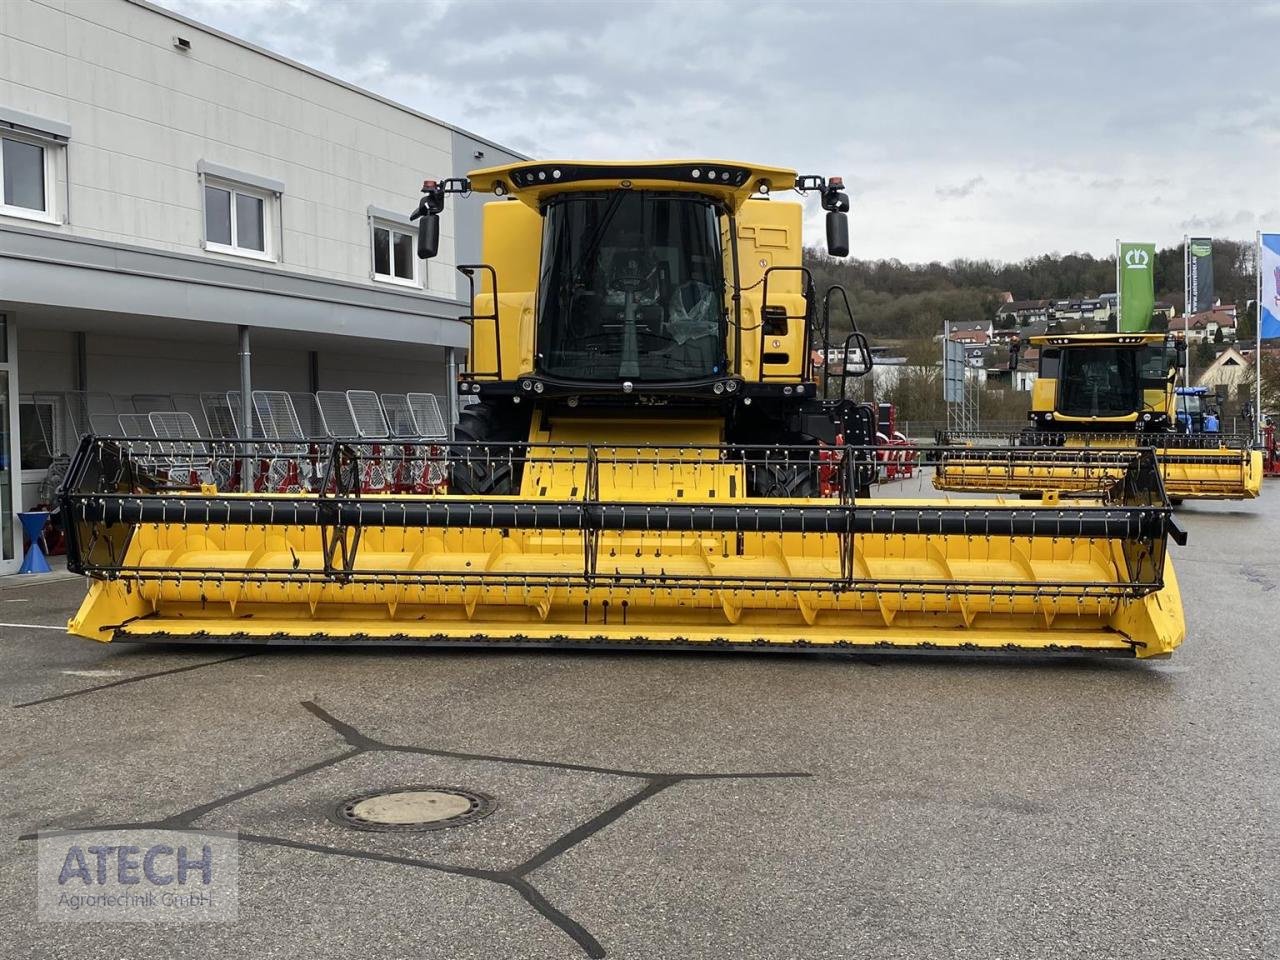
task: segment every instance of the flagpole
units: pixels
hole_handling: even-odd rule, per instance
[[[1183,373],[1184,387],[1190,388],[1192,384],[1191,379],[1191,363],[1189,343],[1189,314],[1191,303],[1191,254],[1189,246],[1189,235],[1184,235],[1184,345],[1186,346],[1185,361]]]
[[[1255,260],[1256,286],[1255,315],[1255,405],[1254,411],[1255,444],[1261,444],[1262,407],[1261,398],[1262,360],[1261,334],[1262,316],[1262,250],[1261,230],[1256,232]]]
[[[1121,242],[1118,237],[1115,242],[1116,282],[1116,333],[1120,333],[1123,328],[1121,310],[1122,301],[1121,290],[1121,275],[1120,252]]]

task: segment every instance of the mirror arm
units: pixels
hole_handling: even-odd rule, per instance
[[[465,195],[471,192],[471,182],[465,178],[451,178],[440,181],[434,180],[424,180],[422,187],[422,196],[416,209],[409,216],[410,221],[418,220],[417,254],[419,258],[425,260],[433,258],[438,253],[439,235],[439,216],[444,208],[444,199],[447,192]]]
[[[822,208],[827,211],[826,223],[829,255],[836,257],[848,256],[849,251],[848,212],[850,208],[850,199],[844,191],[843,177],[824,178],[820,176],[809,175],[796,177],[795,189],[802,194],[814,190],[820,193]]]

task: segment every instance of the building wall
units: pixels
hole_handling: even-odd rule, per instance
[[[19,381],[21,393],[58,392],[76,389],[75,350],[74,335],[68,331],[19,328],[17,340]],[[16,313],[7,314],[10,323],[16,323],[18,318]]]
[[[287,271],[371,284],[370,206],[406,214],[415,207],[422,178],[454,171],[454,132],[450,128],[130,0],[3,0],[0,4],[0,105],[71,125],[71,136],[57,173],[60,214],[70,221],[50,228],[74,235],[230,260],[239,258],[203,250],[203,190],[197,167],[203,161],[283,183],[278,205],[279,266]],[[454,210],[448,206],[442,220],[440,255],[427,270],[427,292],[455,297]],[[497,155],[497,163],[511,155],[474,138],[463,138]],[[174,35],[190,40],[189,52],[174,48]],[[0,224],[21,222],[0,216]]]

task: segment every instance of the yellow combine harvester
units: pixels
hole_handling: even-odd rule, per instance
[[[1179,432],[1176,412],[1175,381],[1184,364],[1184,342],[1162,333],[1040,335],[1028,341],[1039,350],[1039,375],[1033,386],[1030,416],[1033,426],[1020,434],[951,432],[940,439],[957,448],[940,454],[933,485],[946,491],[1012,493],[1033,497],[1044,491],[1075,494],[1098,492],[1116,481],[1123,472],[1128,452],[1137,447],[1154,448],[1166,495],[1176,504],[1185,499],[1250,499],[1260,494],[1263,458],[1248,436]]]
[[[325,441],[311,447],[307,489],[291,494],[235,493],[202,482],[204,456],[259,472],[288,451],[251,439],[216,446],[85,438],[61,494],[71,568],[95,578],[70,629],[97,640],[573,645],[1168,655],[1185,631],[1166,541],[1179,535],[1148,452],[1133,450],[1105,495],[1085,504],[873,499],[875,410],[846,398],[845,377],[870,369],[870,350],[857,329],[832,346],[831,313],[844,291],[818,296],[801,262],[803,206],[776,198],[783,190],[817,194],[827,214],[828,250],[846,256],[848,199],[838,178],[799,177],[791,170],[714,160],[629,163],[527,162],[473,172],[467,179],[426,182],[420,210],[419,255],[434,256],[446,195],[485,192],[499,198],[484,207],[484,263],[459,267],[472,281],[470,370],[457,385],[466,405],[453,440],[440,445]],[[445,486],[426,487],[412,478],[446,477]]]

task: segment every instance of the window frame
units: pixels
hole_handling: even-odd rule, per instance
[[[421,290],[425,288],[425,261],[420,261],[416,254],[416,234],[414,228],[408,224],[373,215],[369,215],[368,236],[370,256],[370,277],[375,283],[387,284]],[[412,247],[410,260],[413,270],[412,280],[394,275],[394,237],[396,233],[408,236]],[[387,229],[390,235],[388,254],[388,264],[392,272],[390,275],[377,272],[376,261],[375,238],[377,229]]]
[[[3,193],[3,148],[0,144],[0,216],[12,217],[49,224],[62,224],[57,208],[57,168],[55,156],[55,149],[66,147],[64,143],[44,137],[7,129],[0,129],[0,140],[11,140],[40,148],[42,152],[45,210],[5,204]]]
[[[203,173],[200,179],[201,211],[201,243],[204,251],[274,263],[279,261],[276,243],[278,194],[270,190]],[[236,201],[237,194],[259,200],[262,204],[263,250],[238,245]],[[228,245],[208,239],[208,201],[207,192],[209,188],[226,191],[230,194],[229,220],[232,243]]]

